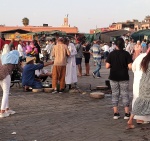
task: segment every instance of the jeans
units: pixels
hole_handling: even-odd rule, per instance
[[[10,84],[11,80],[10,75],[8,75],[4,78],[6,79],[0,80],[0,84],[2,88],[3,92],[3,95],[1,105],[1,110],[7,110],[5,109],[9,108],[9,98]]]
[[[97,62],[97,65],[95,71],[92,72],[98,77],[100,77],[100,75],[101,63]]]
[[[34,81],[34,82],[31,87],[34,89],[41,89],[42,87],[42,83],[38,81]]]

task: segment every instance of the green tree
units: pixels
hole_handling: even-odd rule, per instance
[[[22,22],[24,26],[30,25],[29,24],[29,19],[25,17],[25,18],[22,19]]]

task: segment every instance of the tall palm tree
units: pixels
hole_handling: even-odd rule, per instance
[[[29,25],[29,19],[26,17],[25,16],[22,20],[23,25],[25,26]]]

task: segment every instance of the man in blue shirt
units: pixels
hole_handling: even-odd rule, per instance
[[[145,53],[147,50],[147,46],[145,38],[142,42],[141,47],[142,45],[142,53]]]
[[[31,87],[35,89],[39,89],[42,88],[42,83],[38,81],[35,80],[35,70],[41,69],[46,66],[51,65],[54,63],[52,62],[45,64],[34,64],[35,58],[36,57],[27,57],[26,60],[26,64],[23,69],[22,78],[22,85],[23,85],[25,89],[23,90],[27,91],[29,87]]]

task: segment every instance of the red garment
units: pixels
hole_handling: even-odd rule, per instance
[[[5,43],[5,41],[0,38],[0,49],[1,51]]]

